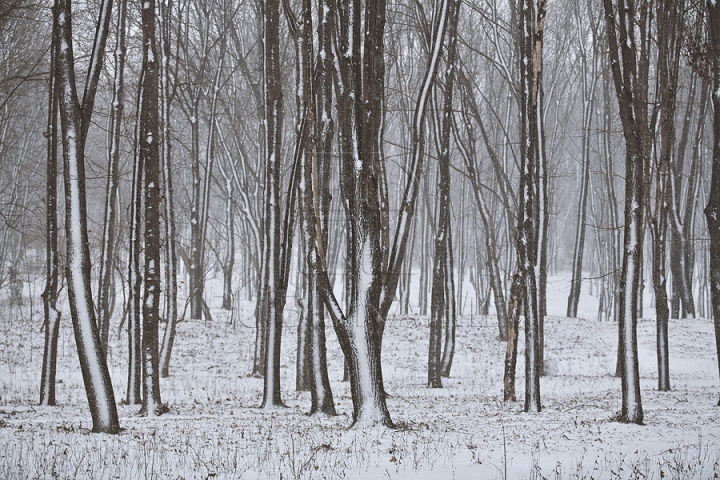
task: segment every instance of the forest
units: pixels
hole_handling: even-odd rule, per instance
[[[0,478],[53,478],[289,478],[433,476],[446,467],[461,479],[489,468],[480,478],[711,478],[720,472],[720,8],[714,0],[403,0],[1,0],[0,7],[0,262],[0,444],[10,452],[0,464]],[[667,439],[638,450],[648,436]],[[611,449],[588,447],[598,437]]]

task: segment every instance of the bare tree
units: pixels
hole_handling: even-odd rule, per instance
[[[59,332],[60,313],[57,308],[58,286],[59,281],[58,248],[58,228],[57,195],[58,127],[59,93],[57,86],[57,64],[58,50],[60,43],[60,31],[57,19],[57,15],[53,15],[53,19],[50,64],[50,76],[48,92],[47,151],[46,182],[46,193],[45,197],[47,238],[46,245],[46,282],[45,289],[42,295],[44,308],[44,349],[40,393],[40,405],[56,405],[55,394],[57,355],[57,348]]]
[[[126,20],[127,0],[121,0],[118,5],[116,39],[114,65],[113,90],[112,95],[110,121],[108,132],[108,161],[105,209],[100,266],[98,284],[98,319],[101,342],[106,355],[108,347],[109,326],[111,313],[111,289],[115,286],[112,279],[115,254],[115,234],[116,224],[117,192],[119,180],[120,144],[121,140],[121,127],[124,108],[124,82],[126,47],[125,43],[126,31]]]
[[[67,259],[66,270],[71,313],[81,367],[95,432],[118,433],[120,429],[112,386],[99,335],[91,293],[89,247],[88,243],[85,186],[85,167],[84,148],[102,61],[109,20],[110,0],[103,2],[90,66],[82,102],[78,98],[75,81],[72,27],[71,27],[72,13],[70,0],[55,0],[54,13],[58,25],[60,45],[58,49],[56,69],[62,136],[65,190]]]
[[[720,8],[714,0],[707,0],[708,16],[708,29],[711,41],[711,48],[713,83],[713,90],[712,101],[714,109],[712,172],[710,193],[705,211],[710,237],[710,282],[716,343],[718,358],[718,364],[720,369],[720,93],[720,42]]]
[[[648,89],[649,51],[651,19],[648,5],[637,1],[618,2],[614,8],[611,0],[603,1],[612,74],[618,102],[625,141],[626,156],[625,191],[625,219],[622,266],[619,289],[619,357],[622,391],[622,407],[618,419],[624,422],[642,424],[643,418],[640,391],[637,346],[637,324],[641,286],[641,278],[645,192],[645,172],[648,165],[651,135],[648,125]]]

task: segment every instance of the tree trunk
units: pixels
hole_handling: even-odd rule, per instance
[[[163,336],[159,362],[160,366],[161,377],[169,377],[169,366],[175,337],[177,318],[177,295],[178,291],[177,278],[177,253],[174,202],[174,192],[172,179],[170,129],[170,105],[171,101],[169,80],[170,38],[170,14],[167,0],[161,0],[159,22],[161,33],[159,37],[161,54],[160,73],[160,96],[162,135],[162,165],[164,181],[165,230],[166,255],[167,259],[166,276],[167,290],[165,296],[167,304],[166,314],[167,320]]]
[[[663,391],[670,391],[668,337],[668,326],[670,311],[667,293],[666,269],[668,213],[671,203],[674,203],[671,186],[671,176],[674,169],[675,127],[675,117],[681,42],[679,38],[680,12],[684,11],[684,2],[664,0],[657,4],[657,14],[658,30],[664,33],[659,38],[658,65],[658,83],[660,102],[660,124],[661,144],[659,164],[657,168],[655,210],[651,223],[653,235],[653,284],[655,292],[657,323],[656,331],[658,371],[658,390]]]
[[[107,356],[110,316],[110,289],[113,284],[112,279],[113,265],[115,258],[114,248],[117,198],[117,191],[119,179],[118,166],[120,159],[121,126],[124,106],[125,33],[125,23],[127,2],[124,0],[119,3],[115,55],[115,74],[113,84],[113,97],[111,103],[111,110],[108,144],[109,142],[105,211],[103,229],[103,238],[100,265],[98,293],[98,319],[102,349]]]
[[[443,113],[440,141],[440,151],[438,156],[440,175],[439,187],[440,201],[440,209],[439,216],[441,225],[439,229],[442,233],[445,259],[443,284],[445,305],[443,315],[445,319],[445,331],[444,342],[440,372],[442,376],[449,377],[455,350],[456,318],[456,301],[454,277],[454,266],[450,179],[450,139],[453,122],[453,94],[455,81],[457,42],[457,28],[460,6],[460,2],[450,0],[448,7],[448,25],[447,68],[445,74],[445,83]]]
[[[648,9],[643,6],[636,11],[634,3],[629,7],[620,1],[616,15],[611,0],[603,0],[612,71],[626,146],[625,199],[625,219],[622,266],[619,287],[619,358],[622,393],[622,406],[618,421],[643,424],[643,414],[640,392],[637,341],[637,322],[641,300],[641,281],[643,234],[645,172],[647,168],[650,139],[647,110],[648,48],[650,24]],[[630,40],[618,44],[618,37]]]
[[[582,101],[583,105],[582,114],[582,169],[576,233],[573,257],[571,288],[568,300],[567,316],[573,318],[577,317],[578,305],[581,293],[582,271],[586,223],[586,210],[588,193],[590,181],[590,141],[594,103],[596,77],[593,72],[592,80],[588,78],[590,74],[588,66],[587,50],[583,39],[579,43],[581,61]],[[575,5],[575,10],[578,27],[582,25],[579,5]]]
[[[265,305],[261,312],[265,327],[264,350],[264,392],[261,408],[268,410],[285,407],[281,397],[280,378],[280,352],[285,295],[287,258],[282,255],[282,250],[292,245],[281,244],[282,224],[280,198],[281,176],[281,151],[283,112],[283,100],[281,79],[279,37],[280,5],[279,0],[267,0],[265,4],[264,17],[264,49],[266,142],[265,211],[263,253],[263,278],[262,293]],[[286,215],[290,215],[290,210],[294,203],[294,182],[291,181],[290,193],[287,205]],[[291,240],[292,228],[288,229],[286,224],[285,237]]]
[[[519,324],[520,310],[524,295],[524,287],[521,274],[517,273],[513,277],[510,293],[510,299],[508,311],[507,340],[506,352],[504,364],[503,397],[505,401],[516,401],[515,379],[516,375],[517,349],[519,330]]]
[[[135,128],[135,153],[133,167],[130,215],[128,282],[129,289],[128,302],[128,373],[126,400],[127,405],[142,404],[141,388],[142,380],[141,324],[142,312],[141,306],[142,284],[141,264],[140,253],[142,249],[142,213],[145,196],[143,178],[144,174],[143,157],[138,149],[141,143],[139,120]],[[141,104],[143,83],[141,81],[137,105],[137,112],[141,110]]]
[[[90,265],[85,188],[84,148],[87,130],[94,100],[92,73],[97,61],[102,65],[102,55],[95,55],[89,71],[90,80],[87,85],[82,110],[78,99],[75,80],[72,30],[71,25],[72,14],[69,0],[56,0],[54,6],[55,21],[58,26],[62,46],[58,51],[56,71],[60,95],[59,104],[62,133],[66,214],[66,232],[67,252],[66,275],[68,279],[68,295],[80,364],[92,418],[94,432],[118,433],[120,429],[112,385],[100,341],[91,293],[90,278]],[[95,44],[104,47],[104,38],[107,34],[107,22],[99,24]]]
[[[707,0],[709,19],[708,29],[710,33],[714,84],[712,99],[714,110],[712,171],[710,192],[705,212],[710,238],[710,286],[716,343],[719,369],[720,369],[720,7],[712,0]]]
[[[46,285],[42,296],[44,308],[44,339],[43,362],[41,375],[40,406],[52,406],[56,404],[55,393],[56,381],[57,349],[59,334],[60,313],[57,309],[58,283],[59,273],[58,252],[57,183],[58,139],[58,122],[59,98],[60,92],[57,87],[57,65],[58,49],[61,41],[57,15],[53,15],[50,68],[50,78],[48,92],[47,148],[46,183],[46,227],[47,231],[46,250]]]
[[[160,218],[160,152],[159,107],[158,103],[159,83],[158,60],[160,56],[157,46],[155,12],[155,0],[144,0],[141,8],[143,41],[143,56],[141,96],[141,107],[139,113],[139,150],[144,170],[144,229],[145,233],[144,258],[144,286],[142,316],[143,332],[142,339],[143,361],[143,401],[141,409],[141,415],[152,417],[162,414],[165,408],[161,403],[158,341],[159,307],[161,293]]]
[[[539,412],[541,408],[540,391],[540,377],[542,370],[542,356],[540,320],[538,300],[538,281],[535,268],[537,264],[539,223],[535,221],[538,201],[545,202],[536,198],[539,193],[538,163],[541,159],[538,154],[542,149],[542,136],[540,126],[539,109],[542,59],[541,54],[544,19],[544,0],[538,0],[537,9],[533,1],[525,0],[519,17],[521,38],[521,89],[523,93],[521,105],[521,150],[518,223],[516,242],[518,265],[522,278],[524,293],[525,331],[525,411]],[[540,46],[538,47],[536,35],[540,35]]]

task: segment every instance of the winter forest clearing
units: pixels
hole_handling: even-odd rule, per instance
[[[0,475],[12,478],[408,477],[583,478],[717,478],[720,351],[720,7],[715,0],[229,0],[6,0],[0,3],[0,344]]]
[[[246,303],[234,324],[222,309],[213,309],[215,322],[189,321],[178,323],[177,366],[170,377],[161,380],[161,390],[170,411],[155,420],[137,416],[137,406],[119,405],[120,421],[124,429],[118,436],[93,435],[71,327],[65,322],[60,334],[57,407],[35,406],[43,341],[38,322],[17,322],[22,315],[15,307],[2,317],[0,411],[1,478],[187,478],[334,478],[521,479],[594,478],[711,479],[720,474],[720,422],[715,405],[717,386],[712,323],[703,319],[671,320],[672,392],[658,392],[653,320],[639,321],[640,376],[646,426],[624,424],[610,419],[620,410],[620,380],[614,377],[617,336],[616,324],[596,321],[597,299],[583,293],[579,319],[564,318],[560,309],[569,287],[568,278],[550,278],[546,349],[547,371],[542,380],[543,410],[540,414],[522,412],[522,403],[502,402],[504,342],[498,341],[495,316],[460,316],[457,350],[452,377],[444,379],[444,389],[427,389],[426,368],[428,317],[394,316],[388,320],[383,361],[389,409],[399,429],[369,428],[347,430],[353,413],[348,383],[342,381],[342,353],[328,328],[328,368],[339,416],[307,416],[311,395],[294,391],[296,326],[289,316],[284,327],[281,371],[284,399],[290,409],[266,412],[258,408],[262,399],[262,380],[248,375],[252,368],[253,336],[252,304]],[[112,334],[109,355],[110,370],[116,392],[123,392],[126,374],[127,336]],[[519,373],[519,399],[524,394]],[[525,371],[520,355],[518,372]]]

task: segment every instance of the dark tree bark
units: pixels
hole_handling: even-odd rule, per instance
[[[130,212],[128,276],[128,346],[128,373],[126,399],[127,405],[142,404],[142,353],[141,349],[142,337],[141,333],[142,309],[141,305],[142,289],[141,257],[140,253],[142,249],[142,220],[143,204],[145,200],[143,179],[144,173],[143,157],[140,153],[139,148],[142,142],[140,135],[140,126],[138,120],[135,127],[135,150],[133,166],[131,199]],[[143,83],[141,77],[137,105],[137,112],[141,110],[142,93]]]
[[[618,102],[626,149],[625,196],[625,219],[622,266],[619,287],[619,357],[622,392],[622,408],[617,420],[624,422],[642,424],[643,418],[640,390],[637,345],[637,323],[641,293],[641,280],[644,206],[645,198],[645,174],[648,164],[651,135],[648,126],[648,89],[650,17],[647,4],[635,2],[618,2],[616,13],[611,0],[603,0],[604,10],[613,78]]]
[[[447,59],[447,65],[444,84],[443,118],[441,130],[439,159],[440,169],[440,189],[444,191],[441,197],[441,205],[446,202],[445,209],[441,208],[440,216],[445,216],[445,222],[443,226],[446,231],[444,236],[445,246],[444,288],[445,302],[445,331],[443,351],[441,365],[441,375],[449,378],[455,350],[456,321],[456,299],[454,279],[454,260],[451,207],[450,202],[450,139],[453,122],[453,108],[454,88],[457,65],[457,26],[460,9],[460,2],[450,1],[448,6]]]
[[[525,410],[537,412],[541,411],[540,390],[540,377],[542,369],[541,326],[538,298],[538,280],[534,269],[537,264],[538,246],[537,234],[543,234],[538,229],[539,221],[536,221],[536,209],[540,200],[535,197],[541,192],[537,175],[538,163],[541,159],[538,153],[543,149],[539,115],[541,111],[539,107],[540,96],[542,35],[544,22],[544,0],[538,0],[537,9],[534,1],[524,0],[519,17],[521,40],[520,56],[521,86],[521,150],[518,223],[516,242],[518,265],[523,280],[525,323]],[[539,46],[536,38],[540,36]]]
[[[58,26],[61,46],[58,50],[56,69],[59,95],[59,106],[62,134],[65,191],[67,256],[66,271],[70,307],[80,364],[92,418],[94,432],[118,433],[120,429],[112,386],[99,335],[91,293],[90,278],[90,261],[86,210],[84,154],[85,140],[94,102],[94,95],[100,68],[109,19],[104,23],[98,21],[93,59],[89,71],[82,107],[78,98],[75,79],[72,29],[71,25],[72,13],[70,0],[56,0],[54,6],[54,20]],[[108,1],[101,6],[102,13],[109,14]]]
[[[581,292],[582,272],[586,224],[587,199],[590,182],[590,150],[591,130],[594,107],[594,103],[596,80],[594,73],[590,79],[588,55],[585,41],[581,39],[579,43],[581,67],[582,95],[582,167],[579,204],[578,203],[577,223],[573,259],[571,287],[568,301],[567,316],[572,318],[577,317],[577,310]],[[575,17],[580,27],[581,24],[580,6],[575,4]]]
[[[57,167],[58,155],[58,130],[59,92],[57,88],[57,59],[60,42],[60,33],[56,15],[53,15],[50,68],[50,78],[48,92],[47,150],[46,181],[46,192],[45,196],[47,237],[46,244],[46,285],[42,296],[44,308],[44,345],[40,392],[40,406],[53,406],[57,403],[55,399],[57,352],[59,333],[60,313],[57,308],[59,270],[58,259]]]
[[[157,47],[155,9],[155,0],[144,0],[141,7],[143,42],[143,57],[141,95],[139,117],[139,152],[144,170],[144,226],[145,236],[144,255],[144,284],[142,318],[143,384],[143,401],[140,414],[151,417],[162,414],[165,408],[161,403],[158,341],[159,307],[161,293],[160,216],[160,163],[159,94],[159,64],[160,53]]]
[[[160,367],[161,377],[168,377],[170,361],[175,338],[176,326],[178,313],[177,308],[177,267],[178,261],[176,239],[176,230],[174,204],[173,173],[171,166],[170,115],[170,108],[171,98],[169,77],[170,41],[170,10],[166,0],[161,0],[158,20],[160,31],[159,39],[161,56],[160,69],[160,108],[162,132],[162,162],[164,194],[165,217],[166,269],[166,326],[164,331],[160,353]]]
[[[705,212],[710,238],[710,284],[714,324],[719,370],[720,368],[720,6],[713,0],[707,0],[708,17],[708,30],[710,34],[712,63],[713,85],[713,91],[712,100],[714,109],[712,170],[710,194],[705,208]]]
[[[110,303],[112,280],[113,265],[115,258],[115,233],[117,198],[117,191],[119,180],[119,171],[121,131],[122,118],[124,110],[124,86],[126,18],[126,0],[122,0],[118,7],[115,55],[115,73],[113,81],[113,95],[111,103],[111,110],[108,141],[109,145],[105,209],[103,229],[103,238],[100,264],[98,294],[98,320],[102,347],[107,356],[109,328],[111,312]]]
[[[660,129],[661,141],[659,163],[656,167],[657,172],[655,196],[655,208],[650,220],[653,244],[653,259],[652,274],[655,297],[657,324],[656,332],[658,371],[658,390],[663,391],[670,391],[668,325],[670,314],[666,280],[667,274],[666,266],[668,214],[673,199],[671,190],[672,172],[674,168],[675,128],[675,120],[681,41],[681,25],[680,16],[684,8],[684,2],[663,0],[657,4],[657,27],[659,32],[658,71],[658,82],[660,113]]]
[[[263,258],[261,293],[263,306],[260,313],[265,328],[264,347],[264,392],[261,408],[268,410],[285,407],[281,398],[280,377],[280,355],[283,315],[295,218],[294,209],[301,154],[300,142],[296,142],[295,157],[291,170],[290,184],[283,222],[280,201],[281,173],[281,151],[283,112],[282,73],[280,66],[280,50],[279,37],[280,5],[278,0],[266,0],[264,7],[264,55],[265,83],[264,87],[266,132],[265,138],[266,158]]]
[[[517,349],[519,330],[519,321],[521,305],[523,303],[524,291],[524,285],[522,280],[522,276],[519,272],[513,276],[510,292],[510,299],[508,311],[507,340],[506,352],[504,364],[504,382],[503,395],[504,401],[516,401],[516,393],[515,386],[517,355]]]

